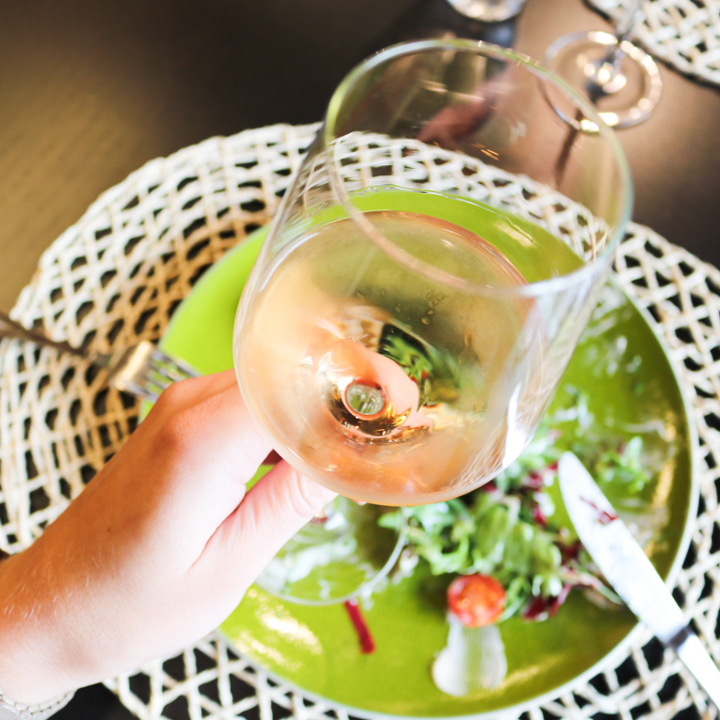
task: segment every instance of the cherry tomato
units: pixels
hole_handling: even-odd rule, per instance
[[[478,627],[495,624],[505,609],[505,591],[501,583],[491,576],[479,574],[458,576],[448,587],[447,596],[449,610],[467,627]]]

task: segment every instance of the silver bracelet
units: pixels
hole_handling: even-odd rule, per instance
[[[62,708],[67,705],[74,695],[72,692],[55,699],[36,705],[27,705],[13,701],[0,689],[0,720],[44,720],[50,717]]]

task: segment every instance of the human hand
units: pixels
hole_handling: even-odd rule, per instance
[[[253,581],[283,544],[334,497],[332,492],[298,475],[285,461],[279,463],[246,493],[246,485],[271,449],[246,411],[232,371],[178,383],[167,390],[125,445],[30,548],[0,564],[0,688],[16,701],[34,704],[132,669],[153,658],[167,655],[211,632],[231,613]]]

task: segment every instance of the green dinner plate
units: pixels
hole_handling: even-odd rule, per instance
[[[281,601],[254,586],[220,629],[237,649],[278,678],[298,688],[310,697],[324,698],[360,716],[454,717],[489,713],[511,708],[517,711],[560,692],[561,687],[596,673],[604,663],[620,662],[637,621],[622,607],[601,608],[576,591],[551,619],[529,623],[515,616],[499,625],[507,654],[508,674],[501,687],[460,698],[447,696],[434,687],[429,670],[435,656],[445,645],[448,631],[444,601],[448,578],[431,576],[420,569],[411,577],[376,592],[362,610],[378,649],[364,656],[344,606],[310,607]],[[570,365],[553,405],[566,407],[571,401],[573,386],[585,392],[597,421],[611,428],[660,428],[670,440],[655,479],[636,501],[633,514],[641,526],[652,529],[652,540],[644,547],[663,577],[673,577],[684,557],[689,540],[688,519],[693,516],[696,498],[691,455],[691,431],[681,390],[660,342],[639,310],[617,289],[612,290],[601,317],[594,318]],[[237,303],[264,236],[261,230],[245,240],[205,274],[177,310],[161,343],[164,349],[182,357],[206,374],[232,367],[232,330]],[[564,517],[560,507],[556,519]]]

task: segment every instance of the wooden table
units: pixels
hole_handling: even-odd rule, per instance
[[[332,90],[349,69],[371,52],[400,40],[445,34],[490,39],[541,59],[547,46],[558,36],[577,29],[608,29],[608,22],[577,0],[530,0],[517,22],[488,27],[461,18],[442,0],[216,0],[160,2],[149,0],[66,0],[27,0],[21,3],[3,3],[0,13],[0,200],[0,307],[10,310],[20,289],[28,283],[41,252],[102,192],[151,159],[207,138],[278,122],[303,123],[320,119]],[[720,91],[663,66],[664,92],[659,108],[645,124],[618,133],[630,161],[636,185],[635,219],[712,264],[720,264]],[[57,718],[129,718],[129,714],[98,686],[82,692]]]

